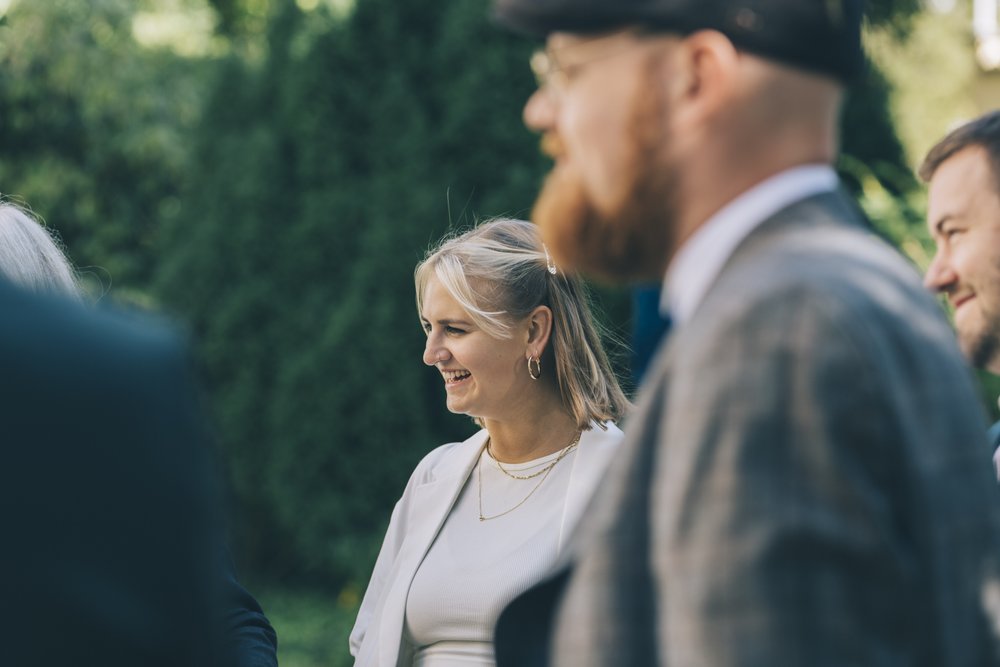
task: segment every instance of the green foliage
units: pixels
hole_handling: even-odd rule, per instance
[[[277,4],[271,0],[210,0],[210,3],[216,11],[218,18],[218,30],[222,33],[229,36],[243,36],[257,32],[262,32],[267,23],[267,19],[271,12],[272,5]]]
[[[898,193],[913,189],[916,184],[915,178],[905,167],[904,150],[894,130],[893,122],[889,112],[890,89],[881,72],[876,67],[870,67],[862,78],[850,90],[843,109],[841,121],[842,133],[842,154],[848,156],[858,164],[867,165],[881,171],[887,169],[897,174],[890,185],[891,191]],[[860,185],[850,170],[842,170],[849,186],[857,189]]]
[[[281,667],[348,667],[354,662],[348,652],[348,638],[357,613],[357,603],[349,595],[333,596],[310,590],[285,589],[263,586],[254,586],[254,591],[279,637],[278,659]]]
[[[926,197],[923,189],[914,185],[912,174],[891,164],[881,163],[874,169],[850,155],[842,155],[839,169],[858,184],[857,199],[868,217],[885,238],[901,250],[915,265],[919,271],[925,270],[933,257],[934,248],[924,223],[924,211],[926,207]]]
[[[856,195],[877,228],[887,237],[897,243],[908,242],[914,232],[922,226],[914,197],[919,187],[908,161],[907,149],[897,133],[893,102],[898,93],[885,71],[887,61],[881,57],[886,48],[896,48],[908,40],[921,5],[920,0],[875,0],[867,3],[866,11],[867,23],[863,38],[870,62],[862,76],[849,88],[841,119],[842,139],[842,153],[838,168],[848,188]],[[923,261],[922,253],[918,253],[917,261]]]
[[[892,30],[874,29],[867,34],[867,45],[872,58],[885,75],[892,94],[886,107],[891,114],[892,122],[906,150],[906,164],[914,170],[931,146],[959,121],[978,115],[971,92],[978,72],[969,32],[971,21],[967,6],[960,9],[945,14],[925,12],[913,18],[911,31],[905,39],[899,39]]]
[[[921,0],[868,0],[865,4],[866,17],[868,24],[874,26],[890,30],[899,38],[905,37],[911,26],[911,20],[918,14],[923,4]]]
[[[1000,419],[1000,390],[1000,376],[995,375],[984,371],[977,371],[976,375],[981,387],[981,394],[983,398],[986,413],[990,421],[995,421]]]
[[[96,0],[87,3],[68,0],[45,2],[19,2],[13,5],[0,32],[0,142],[5,146],[0,161],[0,183],[4,194],[26,201],[60,231],[75,261],[83,267],[101,267],[94,270],[101,283],[118,282],[140,289],[149,281],[161,219],[175,211],[188,157],[182,136],[197,119],[201,88],[195,65],[165,52],[144,50],[132,37],[131,21],[137,7],[129,0]]]
[[[219,418],[219,436],[230,459],[236,496],[246,512],[241,532],[256,564],[279,576],[293,573],[338,584],[366,578],[390,511],[416,461],[437,444],[469,434],[471,423],[445,413],[439,377],[420,363],[423,344],[414,306],[412,270],[426,246],[453,225],[470,223],[474,215],[525,214],[545,165],[517,119],[533,84],[525,64],[529,45],[488,25],[485,3],[454,0],[430,6],[415,0],[367,0],[345,21],[303,43],[304,17],[290,1],[270,23],[266,60],[258,67],[233,59],[224,66],[195,144],[196,164],[207,166],[186,196],[184,211],[170,228],[160,284],[164,299],[190,320],[202,345],[202,357]]]

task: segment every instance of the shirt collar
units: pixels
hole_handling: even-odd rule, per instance
[[[829,165],[808,165],[789,169],[767,179],[736,197],[700,226],[678,251],[669,265],[664,280],[660,306],[661,313],[670,315],[674,327],[684,324],[698,307],[708,289],[736,248],[755,228],[779,211],[793,203],[813,195],[836,190],[839,178]]]

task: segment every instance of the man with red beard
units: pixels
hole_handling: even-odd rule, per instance
[[[533,213],[557,262],[617,281],[660,281],[673,327],[657,351],[626,429],[626,445],[582,521],[569,561],[550,579],[515,601],[500,619],[496,635],[497,664],[586,666],[987,665],[997,662],[995,631],[1000,603],[1000,498],[980,447],[983,419],[974,389],[947,323],[910,266],[871,234],[852,203],[839,192],[836,173],[837,121],[845,84],[862,69],[860,0],[494,0],[495,16],[508,26],[547,38],[532,63],[540,82],[523,115],[555,162]]]

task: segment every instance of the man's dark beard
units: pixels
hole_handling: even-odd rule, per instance
[[[1000,316],[995,313],[983,312],[984,319],[988,322],[986,330],[981,332],[972,340],[967,343],[960,337],[960,346],[967,349],[962,350],[973,367],[995,372],[1000,366]]]
[[[595,208],[576,173],[558,169],[549,175],[533,210],[532,219],[540,226],[543,238],[558,264],[597,277],[619,282],[661,281],[665,272],[667,263],[674,250],[676,223],[676,165],[668,165],[662,157],[667,145],[663,122],[665,107],[657,86],[650,86],[635,103],[630,125],[631,158],[622,177],[630,184],[619,201],[604,215]],[[647,81],[655,81],[655,62],[647,64]]]

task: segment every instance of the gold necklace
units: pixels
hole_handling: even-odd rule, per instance
[[[578,444],[582,435],[582,431],[576,433],[576,437],[565,447],[556,459],[545,467],[529,475],[517,475],[512,473],[505,469],[497,458],[493,455],[490,446],[492,440],[488,437],[486,444],[486,449],[487,453],[494,462],[497,468],[505,475],[513,479],[526,480],[534,478],[545,473],[557,464],[562,457],[569,453],[570,450]]]
[[[482,493],[483,489],[482,476],[482,458],[481,456],[477,467],[477,471],[479,491],[478,495],[479,505],[479,518],[480,522],[495,519],[506,515],[514,511],[526,502],[544,482],[555,466],[571,451],[575,448],[580,436],[578,434],[577,438],[560,453],[554,462],[541,471],[528,477],[521,477],[509,476],[519,479],[529,479],[540,474],[543,475],[541,479],[522,500],[508,510],[492,516],[486,516],[483,514]]]

